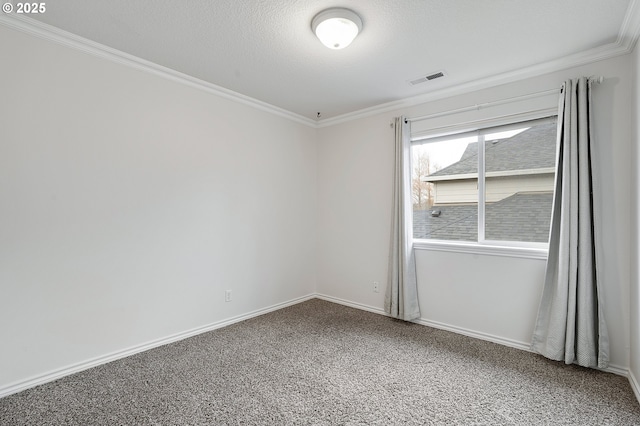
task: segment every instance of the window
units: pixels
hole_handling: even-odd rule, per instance
[[[441,137],[412,140],[412,151],[413,235],[415,239],[460,242],[490,243],[496,245],[540,247],[548,243],[555,174],[556,140],[556,117],[529,121]]]

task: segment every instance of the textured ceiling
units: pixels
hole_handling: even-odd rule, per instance
[[[554,60],[616,42],[629,6],[630,0],[355,0],[328,1],[324,0],[55,0],[47,2],[46,13],[31,17],[80,36],[315,120],[317,111],[328,118]],[[332,6],[350,7],[362,17],[364,28],[359,37],[345,50],[326,49],[311,32],[310,21],[317,12]],[[441,70],[446,72],[445,78],[414,86],[407,81]]]

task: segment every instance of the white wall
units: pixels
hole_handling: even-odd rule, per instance
[[[91,359],[314,293],[316,265],[316,129],[140,71],[0,26],[0,99],[0,389]],[[233,302],[224,303],[224,289],[233,289]]]
[[[640,401],[640,122],[638,118],[640,114],[640,47],[636,46],[633,55],[633,79],[635,84],[632,121],[633,128],[632,167],[632,180],[633,184],[631,196],[632,202],[632,229],[631,272],[631,294],[630,301],[631,317],[630,321],[631,341],[631,355],[630,366],[631,380],[635,387],[636,395]]]
[[[480,91],[439,100],[412,107],[319,129],[318,161],[319,233],[318,292],[334,298],[378,309],[383,307],[384,289],[379,293],[372,292],[372,280],[386,283],[388,246],[390,226],[393,141],[392,117],[403,114],[412,117],[558,88],[565,79],[581,76],[602,75],[607,79],[595,89],[595,135],[598,142],[595,159],[598,170],[598,188],[602,193],[602,202],[596,206],[597,212],[604,220],[600,230],[603,261],[600,267],[600,277],[606,288],[604,308],[610,333],[612,365],[626,369],[629,365],[629,308],[630,192],[631,112],[631,59],[629,55]],[[420,250],[417,254],[419,294],[423,321],[517,345],[529,343],[541,292],[545,262],[541,260]],[[511,112],[503,106],[464,115],[445,117],[432,121],[433,127]],[[422,130],[428,131],[429,123],[421,122]],[[552,105],[557,105],[557,95],[551,95]]]

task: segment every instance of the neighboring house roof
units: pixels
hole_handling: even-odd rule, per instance
[[[537,125],[508,139],[494,141],[486,140],[485,145],[485,169],[486,173],[515,170],[525,170],[546,169],[555,167],[556,145],[556,125],[555,121]],[[430,177],[452,176],[477,173],[478,157],[478,142],[469,143],[459,161],[429,175],[424,180],[428,182]]]
[[[485,210],[485,239],[493,240],[540,242],[548,242],[551,211],[553,199],[553,192],[530,193],[522,192],[513,195],[495,203],[487,204]],[[477,205],[449,205],[435,206],[428,210],[413,210],[414,238],[425,239],[435,239],[465,241],[477,241]],[[431,216],[434,210],[440,210],[440,216]]]

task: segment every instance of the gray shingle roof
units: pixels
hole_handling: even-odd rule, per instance
[[[485,214],[485,239],[491,240],[542,242],[548,242],[552,201],[553,201],[553,192],[529,193],[524,192],[515,194],[500,201],[486,205]],[[429,210],[417,210],[413,212],[414,220],[414,238],[420,238],[465,241],[477,241],[477,205],[449,205],[435,206]],[[431,215],[431,210],[441,210],[439,218]]]
[[[556,143],[556,123],[555,121],[535,126],[510,138],[496,141],[486,141],[485,160],[485,168],[486,172],[535,169],[553,167],[555,166]],[[477,173],[478,156],[478,143],[469,143],[465,151],[458,162],[433,173],[429,176],[447,176],[472,173]]]

